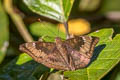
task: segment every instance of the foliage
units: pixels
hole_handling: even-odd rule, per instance
[[[57,36],[62,38],[65,39],[65,33],[61,32],[59,29],[58,27],[57,29],[57,25],[51,23],[45,22],[37,22],[30,25],[30,30],[33,35],[37,37],[43,37],[44,40],[48,42],[52,42],[51,41],[53,42],[55,37],[57,37]],[[49,34],[49,35],[48,36],[48,34]]]
[[[114,37],[112,41],[112,38],[113,30],[111,29],[102,29],[104,30],[100,30],[96,32],[89,34],[93,36],[98,36],[100,38],[100,42],[99,43],[95,49],[95,50],[92,62],[87,68],[81,69],[74,71],[68,71],[64,72],[64,76],[70,78],[72,80],[93,80],[100,79],[112,69],[120,60],[120,47],[119,49],[120,42],[119,40],[120,36],[119,34]],[[29,57],[29,56],[25,54],[21,54],[19,58],[14,60],[14,61],[11,62],[2,69],[3,71],[3,73],[1,74],[8,72],[9,78],[11,74],[11,73],[15,75],[15,76],[11,78],[18,79],[20,78],[16,77],[21,75],[21,78],[24,78],[23,79],[23,80],[27,78],[27,76],[24,76],[25,72],[26,68],[29,74],[28,77],[30,74],[33,79],[34,76],[35,79],[35,76],[32,75],[38,73],[39,73],[40,76],[40,73],[38,72],[44,72],[47,70],[45,69],[41,69],[43,68],[41,67],[46,68],[40,65],[41,64],[36,63],[33,61],[31,61],[31,57]],[[39,26],[39,29],[38,28],[36,28],[36,32],[38,30],[39,31],[40,28],[42,30]],[[104,34],[104,37],[100,35],[103,34]],[[115,47],[111,49],[112,46],[113,46]],[[36,70],[38,69],[38,66],[40,70]],[[14,73],[17,72],[18,74]],[[17,63],[16,61],[17,59]],[[31,69],[32,67],[32,71]]]
[[[0,20],[0,63],[1,63],[5,56],[6,50],[6,49],[8,46],[9,33],[8,28],[8,19],[3,9],[2,5],[1,0],[0,1],[0,18],[3,20]]]
[[[90,35],[94,36],[98,36],[100,38],[100,42],[99,43],[95,49],[93,58],[94,59],[93,61],[87,68],[78,70],[76,71],[70,71],[70,72],[68,71],[64,73],[66,77],[68,77],[72,80],[99,80],[111,70],[120,60],[120,49],[119,47],[120,43],[119,38],[120,40],[120,34],[116,35],[113,39],[112,41],[112,37],[113,31],[112,29],[104,29],[102,30],[101,30],[97,32],[91,33]],[[95,60],[94,58],[95,56],[96,58]],[[103,36],[100,35],[103,34]]]
[[[114,11],[112,12],[117,12],[120,10],[119,5],[120,0],[111,1],[113,0],[102,0],[104,1],[97,0],[94,2],[96,0],[0,0],[0,54],[0,80],[45,80],[48,76],[48,80],[53,80],[52,77],[54,77],[58,79],[61,79],[61,71],[59,71],[53,70],[48,68],[43,65],[36,62],[29,56],[25,53],[21,53],[18,49],[20,44],[24,42],[29,42],[34,40],[38,40],[40,36],[44,41],[49,42],[54,42],[55,37],[61,37],[64,41],[66,36],[64,32],[60,31],[57,24],[59,24],[64,23],[68,21],[68,19],[75,18],[75,20],[77,20],[76,18],[83,17],[85,18],[92,23],[91,32],[93,32],[88,34],[88,35],[92,36],[96,36],[100,38],[100,40],[96,47],[95,46],[94,54],[89,65],[87,67],[73,71],[64,71],[63,74],[65,79],[66,77],[66,80],[100,80],[100,79],[105,80],[119,80],[120,78],[120,70],[119,66],[120,58],[120,29],[119,24],[120,26],[120,21],[119,14],[112,16],[111,20],[110,21],[108,17],[101,16],[101,14],[107,16],[106,12],[107,13]],[[36,19],[40,18],[41,22],[37,22]],[[71,29],[71,30],[75,30],[75,27],[74,25]],[[72,9],[72,13],[70,16],[71,8]],[[81,31],[84,29],[80,27]],[[80,30],[78,28],[76,30]],[[10,44],[9,48],[8,44]],[[13,5],[14,2],[14,7]],[[31,12],[33,11],[34,13]],[[95,25],[97,24],[98,26]],[[103,24],[102,26],[100,25]],[[106,27],[107,24],[107,29]],[[105,29],[100,29],[103,28]]]
[[[68,19],[68,17],[70,13],[73,3],[74,0],[48,0],[50,1],[46,0],[24,0],[25,4],[34,12],[41,15],[54,19],[61,22],[66,22]]]

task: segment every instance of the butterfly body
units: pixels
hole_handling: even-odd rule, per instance
[[[91,57],[92,57],[95,45],[98,43],[99,39],[100,38],[95,37],[85,36],[76,36],[78,37],[71,38],[64,41],[62,41],[58,36],[55,40],[55,42],[42,42],[38,41],[34,42],[31,42],[20,45],[20,50],[27,53],[29,55],[36,61],[50,68],[54,68],[58,70],[74,70],[86,67],[90,61]]]

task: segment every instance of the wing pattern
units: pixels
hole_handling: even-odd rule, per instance
[[[20,50],[27,53],[29,55],[36,61],[50,68],[54,68],[58,70],[74,70],[82,68],[86,66],[87,66],[90,61],[91,57],[92,57],[95,45],[98,43],[99,39],[98,37],[88,36],[76,36],[76,37],[68,39],[64,41],[60,40],[58,42],[60,43],[54,42],[56,43],[48,42],[39,42],[41,41],[31,42],[20,45]]]
[[[88,36],[77,36],[74,38],[72,38],[65,41],[64,43],[64,45],[65,43],[68,48],[67,49],[73,60],[75,69],[83,68],[83,67],[87,66],[90,61],[91,58],[93,54],[94,49],[99,40],[99,38],[98,37]]]
[[[58,51],[55,44],[55,43],[42,42],[36,41],[38,42],[31,42],[20,45],[20,50],[27,53],[29,55],[36,61],[50,68],[54,68],[60,70],[68,70],[68,68],[65,63],[61,56],[60,55],[59,49]]]

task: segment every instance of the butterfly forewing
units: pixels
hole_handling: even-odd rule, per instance
[[[54,68],[58,70],[69,70],[67,66],[66,65],[66,64],[60,55],[59,49],[58,51],[55,44],[55,43],[42,42],[36,41],[38,42],[31,42],[20,45],[20,50],[27,53],[29,55],[36,61],[39,63],[40,63],[50,68]]]
[[[39,42],[41,41],[31,42],[20,45],[20,50],[27,53],[28,54],[36,61],[50,68],[54,68],[58,70],[74,70],[82,68],[88,65],[93,54],[94,49],[96,44],[98,43],[99,39],[98,37],[82,36],[76,36],[76,37],[68,39],[64,41],[61,40],[56,38],[56,42],[51,43],[49,42]]]

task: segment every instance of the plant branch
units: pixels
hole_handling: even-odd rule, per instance
[[[8,13],[12,19],[16,26],[21,35],[26,42],[32,42],[33,40],[33,39],[27,30],[23,21],[22,20],[22,19],[18,14],[14,12],[12,4],[12,0],[4,0],[4,5],[5,9]]]
[[[66,33],[66,38],[69,39],[70,37],[70,36],[68,28],[68,22],[64,22],[64,25]]]

